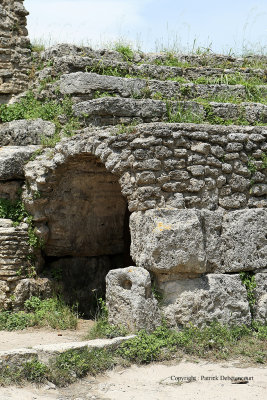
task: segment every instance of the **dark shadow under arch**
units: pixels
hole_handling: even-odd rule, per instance
[[[49,235],[43,253],[45,261],[45,271],[58,282],[57,290],[61,292],[65,300],[70,304],[79,304],[79,310],[85,317],[90,317],[94,314],[97,297],[105,297],[105,277],[109,270],[126,266],[134,265],[130,255],[130,247],[131,239],[129,225],[130,214],[127,201],[121,193],[121,189],[117,177],[106,170],[105,166],[95,156],[83,154],[68,158],[67,162],[56,169],[49,183],[49,189],[46,196],[47,226],[49,230]]]

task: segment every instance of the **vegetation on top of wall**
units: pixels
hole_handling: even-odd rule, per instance
[[[131,47],[131,45],[120,41],[116,43],[115,43],[113,48],[122,55],[125,61],[129,62],[133,61],[134,57],[134,51]]]
[[[27,211],[21,199],[20,198],[14,201],[10,201],[9,199],[0,199],[0,218],[9,219],[13,221],[14,226],[18,226],[22,222],[27,223],[28,227],[29,245],[34,248],[42,247],[42,243],[35,233],[33,222],[33,218]]]
[[[54,123],[56,127],[55,137],[43,139],[43,146],[53,147],[61,138],[61,136],[72,136],[75,130],[80,129],[80,124],[78,118],[74,116],[72,109],[73,102],[72,102],[71,98],[66,96],[62,101],[50,100],[43,101],[36,99],[32,92],[28,92],[19,102],[12,104],[6,104],[0,105],[0,122],[8,122],[21,119],[35,119],[40,118]],[[60,117],[64,116],[64,123],[61,124]]]

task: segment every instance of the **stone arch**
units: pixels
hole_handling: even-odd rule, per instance
[[[84,315],[89,316],[94,312],[96,297],[103,296],[105,288],[105,277],[109,270],[128,266],[133,264],[130,255],[130,239],[128,202],[122,191],[119,181],[120,176],[107,170],[106,166],[95,153],[93,143],[89,147],[88,138],[74,148],[75,139],[64,142],[51,153],[51,149],[47,151],[25,167],[26,177],[26,188],[24,194],[24,200],[27,208],[33,216],[38,235],[43,239],[44,243],[43,255],[45,266],[44,270],[59,280],[64,297],[71,303],[79,302],[79,309]]]

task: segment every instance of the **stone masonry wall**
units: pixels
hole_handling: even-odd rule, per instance
[[[116,51],[98,51],[66,45],[59,45],[45,51],[37,57],[33,79],[29,87],[41,110],[43,102],[61,111],[63,98],[69,100],[68,111],[55,117],[37,113],[40,119],[5,122],[0,125],[0,198],[14,200],[22,187],[22,201],[32,215],[37,234],[43,241],[42,256],[48,275],[55,269],[61,270],[66,292],[73,302],[80,300],[85,316],[93,303],[89,293],[101,288],[103,295],[106,277],[110,322],[128,324],[132,330],[145,327],[147,321],[154,321],[151,328],[160,323],[162,313],[170,326],[177,328],[192,323],[199,326],[214,321],[229,325],[249,324],[252,318],[264,323],[267,319],[266,283],[267,279],[267,153],[266,58],[237,59],[225,56],[181,56],[133,54],[131,62]],[[50,282],[41,280],[39,284],[13,272],[14,259],[18,271],[25,263],[25,255],[19,245],[20,229],[27,238],[26,227],[23,223],[15,229],[11,220],[0,220],[1,227],[2,271],[11,271],[15,283],[6,284],[7,279],[1,279],[0,296],[2,307],[23,306],[23,301],[33,293],[49,294]],[[22,89],[26,78],[24,63],[29,54],[25,37],[25,15],[20,2],[2,2],[1,12],[5,17],[1,21],[11,36],[1,60],[11,66],[3,84],[2,101],[7,101]],[[239,272],[254,274],[257,285],[254,291],[255,305],[251,306]],[[151,278],[164,299],[160,311],[151,289]],[[20,50],[10,47],[16,30],[22,35]],[[21,50],[22,66],[14,61]],[[51,146],[46,148],[40,146],[47,138]],[[6,239],[6,229],[12,233],[12,240]],[[21,19],[14,21],[14,9]],[[59,137],[60,141],[54,148],[52,144]],[[133,310],[131,324],[128,310]],[[13,240],[18,251],[13,253]],[[44,271],[40,264],[39,275]]]
[[[106,130],[95,130],[86,129],[80,134],[69,140],[65,140],[47,155],[39,157],[26,167],[26,177],[31,185],[31,195],[36,191],[44,192],[58,166],[66,162],[68,157],[86,153],[93,154],[100,159],[108,171],[119,176],[122,194],[127,197],[130,211],[143,211],[159,207],[192,208],[214,210],[220,209],[229,210],[238,210],[248,208],[262,208],[267,206],[266,197],[267,192],[266,177],[266,166],[262,157],[266,149],[267,130],[263,127],[215,127],[206,125],[182,124],[159,124],[140,125],[134,128],[134,132],[116,135],[116,129]],[[44,193],[40,199],[28,204],[33,204],[33,210],[38,207],[38,214],[43,213],[38,205],[48,194]],[[255,161],[251,161],[251,156]]]
[[[1,38],[0,49],[0,104],[8,102],[13,96],[25,90],[27,86],[28,74],[31,53],[30,48],[30,43],[27,37],[28,33],[26,27],[26,17],[28,14],[23,5],[23,0],[0,0],[0,34]]]
[[[266,129],[259,127],[214,127],[206,125],[174,124],[155,124],[137,125],[132,132],[118,135],[116,129],[97,130],[86,129],[71,139],[67,139],[26,165],[25,176],[28,183],[24,196],[26,205],[34,217],[38,233],[49,245],[51,249],[56,249],[56,243],[51,243],[54,214],[49,211],[57,199],[57,171],[72,162],[76,165],[74,171],[68,170],[68,180],[65,184],[65,191],[73,190],[68,186],[85,156],[95,156],[96,162],[102,162],[106,169],[118,177],[122,193],[127,199],[130,212],[131,254],[136,266],[149,270],[163,296],[163,313],[170,326],[178,328],[191,322],[200,326],[215,319],[224,324],[249,324],[252,319],[246,292],[239,275],[240,271],[252,271],[266,275],[267,255],[266,165],[264,155],[266,148]],[[124,304],[117,305],[113,295],[108,300],[112,322],[121,320],[120,313],[116,313]],[[136,302],[130,282],[129,287],[118,287],[125,295],[117,297]],[[254,311],[262,321],[267,315],[262,290],[259,296],[260,311]],[[79,224],[78,230],[70,234],[78,237],[84,228]],[[76,217],[72,214],[74,228]],[[118,269],[118,282],[124,282],[120,278]],[[114,293],[108,287],[107,294]]]

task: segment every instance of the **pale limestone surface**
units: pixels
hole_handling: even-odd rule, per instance
[[[144,328],[148,331],[152,331],[161,324],[161,315],[155,299],[152,292],[150,274],[144,269],[130,266],[128,268],[112,270],[106,275],[106,296],[109,322],[114,325],[120,325],[124,326],[130,331],[134,332]]]
[[[199,327],[211,322],[216,321],[224,325],[249,325],[251,321],[251,316],[245,287],[242,284],[239,274],[226,275],[228,274],[207,274],[209,275],[194,279],[179,280],[161,283],[160,287],[163,293],[163,304],[162,308],[168,324],[174,328],[179,328],[192,324]]]

